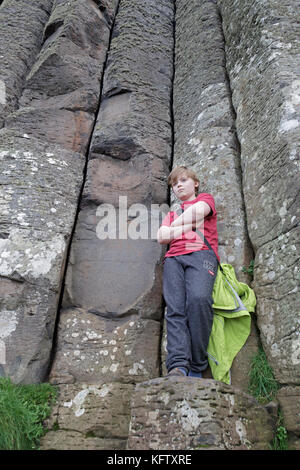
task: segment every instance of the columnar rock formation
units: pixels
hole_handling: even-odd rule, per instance
[[[36,2],[41,7],[32,11],[31,4],[22,5],[23,11],[27,13],[34,31],[39,24],[39,45],[43,43],[37,56],[37,46],[33,49],[31,33],[27,42],[25,37],[23,45],[30,59],[26,69],[23,63],[26,58],[21,51],[21,58],[14,58],[16,46],[12,43],[7,52],[11,62],[3,76],[8,103],[3,112],[5,123],[0,135],[1,174],[4,181],[1,203],[1,290],[3,297],[1,316],[3,326],[2,335],[6,348],[6,363],[3,367],[4,373],[18,382],[35,382],[45,379],[52,347],[54,326],[59,300],[67,251],[77,211],[77,204],[83,180],[85,157],[98,105],[101,76],[109,40],[110,28],[114,12],[109,10],[104,15],[93,1],[77,0],[70,5],[67,1],[55,1],[49,18],[44,10],[51,7],[51,2]],[[20,2],[6,0],[1,6],[0,19],[6,22],[6,35],[13,38],[15,29],[15,16],[24,23],[24,13],[19,14]],[[17,80],[23,84],[10,91],[11,78],[22,67]],[[22,95],[17,91],[23,87]],[[18,107],[14,103],[18,97]],[[41,26],[41,10],[43,22]],[[14,112],[6,113],[16,108]]]
[[[227,68],[231,83],[233,104],[237,114],[236,124],[238,137],[241,144],[241,162],[243,174],[243,184],[249,235],[255,252],[254,287],[258,299],[257,312],[258,324],[264,349],[278,381],[283,387],[280,392],[280,401],[288,421],[287,425],[289,429],[299,435],[300,427],[299,418],[290,420],[296,409],[299,417],[300,387],[299,293],[299,136],[300,114],[300,84],[299,69],[300,59],[299,36],[300,31],[299,14],[299,5],[297,1],[225,1],[219,0],[223,20],[226,45]],[[289,400],[281,399],[287,393]]]
[[[174,152],[173,165],[189,165],[200,177],[200,191],[212,193],[215,198],[218,216],[219,252],[222,262],[233,264],[241,281],[250,281],[242,272],[242,266],[248,266],[253,256],[247,233],[241,181],[239,146],[235,131],[235,115],[232,107],[230,87],[226,69],[225,46],[220,15],[216,2],[192,0],[188,2],[180,1],[176,3],[176,26],[174,94]],[[232,372],[232,384],[247,388],[249,366],[251,359],[257,348],[257,337],[254,318],[252,325],[252,333],[246,345],[236,359]]]
[[[251,356],[259,344],[254,321],[252,334],[232,367],[232,387],[217,382],[161,378],[164,353],[160,353],[163,334],[162,262],[164,251],[155,241],[159,215],[169,202],[166,178],[171,168],[182,163],[198,172],[203,190],[215,195],[218,213],[221,261],[233,264],[240,280],[250,282],[241,269],[255,257],[254,286],[258,301],[257,318],[260,338],[281,387],[278,398],[295,446],[299,445],[299,346],[297,308],[297,203],[299,100],[299,46],[296,1],[260,0],[203,0],[145,0],[48,0],[32,2],[5,0],[0,4],[0,160],[2,185],[0,203],[0,374],[24,383],[48,380],[59,386],[59,398],[48,424],[50,428],[42,443],[44,449],[222,448],[268,448],[273,432],[269,413],[245,393]]]

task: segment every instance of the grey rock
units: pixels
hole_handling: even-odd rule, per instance
[[[297,264],[299,232],[297,226],[299,215],[299,203],[297,206],[297,190],[299,178],[298,160],[299,142],[298,130],[299,122],[299,63],[300,53],[298,36],[299,30],[299,12],[297,2],[292,1],[285,3],[275,1],[266,3],[241,1],[236,9],[236,1],[220,2],[226,45],[227,61],[234,105],[237,115],[237,130],[241,146],[241,156],[243,172],[243,183],[249,234],[255,253],[254,287],[258,295],[257,316],[263,344],[278,381],[282,383],[299,383],[299,362],[298,313],[296,295],[298,288]]]
[[[53,0],[37,0],[33,2],[29,2],[25,0],[6,0],[1,4],[0,15],[0,34],[1,38],[0,47],[1,66],[0,81],[0,127],[2,127],[4,122],[4,118],[18,107],[18,101],[22,92],[26,75],[30,70],[42,45],[43,34],[43,30],[51,11]]]
[[[33,138],[29,139],[24,135],[14,136],[3,128],[0,134],[1,197],[0,232],[0,281],[2,294],[0,307],[1,340],[5,343],[6,355],[3,372],[17,382],[38,382],[44,378],[46,373],[52,344],[54,325],[67,248],[76,212],[77,199],[81,184],[84,161],[81,154],[67,151],[58,146],[45,143]]]
[[[216,2],[208,1],[200,2],[193,0],[189,2],[177,2],[176,11],[175,73],[174,84],[174,124],[175,134],[173,166],[184,165],[194,169],[200,180],[200,192],[207,192],[214,195],[218,216],[219,254],[221,262],[232,264],[240,281],[250,283],[250,278],[242,270],[243,266],[248,266],[253,255],[247,232],[241,178],[239,146],[235,131],[235,115],[232,107],[230,85],[228,80],[224,50],[225,47],[221,20]],[[254,325],[253,333],[235,360],[244,366],[232,368],[232,381],[246,390],[248,383],[249,359],[257,350],[258,339]]]
[[[5,122],[6,126],[17,131],[22,131],[46,141],[54,142],[74,151],[85,153],[88,145],[94,122],[94,115],[98,107],[100,88],[100,82],[108,45],[110,29],[105,16],[93,1],[76,0],[71,3],[66,1],[56,2],[44,32],[44,43],[38,57],[27,77],[24,91],[20,100],[20,109],[8,116]]]
[[[173,9],[168,1],[143,3],[125,2],[120,5],[114,28],[104,76],[103,95],[92,139],[86,177],[76,230],[71,249],[70,263],[67,272],[63,308],[78,307],[95,312],[108,321],[135,315],[135,322],[143,319],[160,320],[162,307],[161,284],[161,263],[163,249],[156,243],[152,221],[158,226],[158,205],[166,202],[167,188],[165,183],[171,151],[170,114],[170,98],[172,73],[173,21]],[[108,228],[107,238],[99,233],[101,227],[99,214],[108,204],[116,222],[116,230]],[[157,355],[153,360],[158,363],[157,336],[153,335],[153,349]],[[134,233],[138,224],[143,235],[141,239],[136,239]],[[161,66],[161,71],[152,71],[152,66],[158,59]],[[124,198],[128,212],[122,212],[120,197]],[[119,231],[120,222],[125,228],[124,232]],[[125,121],[127,126],[125,135],[122,130]],[[137,214],[138,207],[145,212]]]
[[[273,436],[273,421],[266,409],[258,404],[252,397],[230,386],[208,379],[168,377],[153,380],[136,385],[131,402],[131,414],[130,429],[127,446],[127,450],[198,450],[202,449],[211,450],[268,450]]]
[[[254,286],[258,299],[257,309],[258,321],[263,345],[278,382],[287,385],[299,385],[300,350],[299,333],[299,297],[297,293],[299,286],[299,200],[298,196],[299,176],[299,126],[300,118],[299,95],[299,62],[300,58],[298,2],[292,0],[284,3],[275,0],[271,2],[249,1],[237,1],[219,1],[226,44],[227,67],[231,85],[233,102],[237,115],[236,125],[241,147],[241,158],[243,173],[243,184],[249,234],[255,253]],[[290,404],[282,398],[283,413],[290,417]],[[287,419],[288,428],[294,429],[298,426]],[[299,413],[294,408],[293,413],[299,421]],[[281,397],[289,388],[283,387]]]
[[[299,410],[300,390],[300,386],[287,386],[281,388],[278,393],[278,399],[280,406],[283,411],[284,421],[285,426],[288,430],[299,438],[300,436],[300,414]],[[298,444],[299,447],[299,441]]]
[[[45,450],[96,450],[125,449],[129,425],[129,410],[130,398],[133,386],[116,383],[82,383],[71,385],[59,385],[59,403],[52,411],[51,415],[45,424],[48,431],[41,441],[40,449]]]
[[[67,252],[77,211],[78,198],[81,192],[84,173],[85,155],[89,142],[96,111],[98,107],[103,64],[106,58],[110,29],[118,2],[111,3],[106,12],[104,2],[99,10],[95,2],[56,0],[50,15],[51,2],[35,2],[30,19],[28,31],[40,36],[37,44],[44,42],[36,58],[38,45],[25,39],[25,47],[33,50],[21,56],[26,65],[20,72],[18,79],[24,90],[18,102],[19,108],[13,106],[7,110],[5,124],[0,136],[2,170],[1,175],[2,188],[0,226],[2,252],[0,270],[2,290],[8,289],[1,304],[0,320],[5,329],[1,334],[1,344],[5,351],[3,374],[8,375],[16,382],[38,382],[44,380],[47,374],[53,343],[53,335],[65,268]],[[21,20],[25,26],[24,14],[18,11],[16,3],[29,15],[29,8],[21,2],[6,2],[1,7],[0,14],[11,15],[16,14],[18,18],[7,22],[13,25]],[[45,25],[43,36],[40,23],[37,30],[36,21]],[[7,53],[17,46],[13,41]],[[19,98],[20,92],[13,95]],[[25,69],[27,74],[24,82]]]
[[[160,206],[167,202],[167,188],[165,183],[171,156],[171,122],[170,107],[173,67],[173,4],[166,0],[144,2],[124,0],[120,4],[112,35],[103,81],[102,97],[90,148],[83,194],[71,248],[57,338],[57,345],[50,375],[51,382],[58,384],[65,389],[80,390],[83,383],[112,387],[117,393],[107,393],[107,416],[99,415],[99,431],[84,441],[82,434],[74,435],[75,425],[67,413],[61,413],[60,426],[64,430],[48,433],[45,448],[125,448],[124,438],[128,433],[130,414],[128,399],[134,383],[159,376],[160,337],[162,309],[161,272],[162,249],[153,235],[152,221],[158,226]],[[116,424],[119,409],[126,410],[126,432],[118,429],[110,431],[111,414],[116,409]],[[117,225],[108,225],[106,237],[102,224],[106,207],[110,210]],[[57,405],[63,410],[65,401],[63,392]],[[138,226],[145,238],[136,237]],[[128,391],[122,395],[117,387]],[[77,419],[80,429],[86,429]],[[123,200],[128,210],[124,211]]]
[[[128,221],[128,216],[110,206],[109,209],[113,216],[113,221],[108,227],[111,238],[102,239],[98,238],[109,233],[101,225],[102,219],[97,206],[93,208],[89,205],[80,211],[77,226],[73,240],[72,248],[66,277],[63,304],[64,307],[77,306],[87,309],[94,309],[104,316],[111,318],[121,317],[132,312],[144,318],[160,319],[162,306],[161,287],[161,248],[156,242],[150,239],[133,239],[127,237],[127,226],[130,233],[135,233],[135,219]],[[140,224],[142,232],[148,237],[150,233],[151,218],[147,213],[145,220]],[[124,221],[126,239],[120,239],[119,222]],[[116,232],[110,229],[110,225],[114,228],[116,223],[117,227]],[[140,236],[139,231],[135,235]]]
[[[139,319],[135,314],[122,319],[108,319],[94,313],[77,308],[61,311],[57,339],[56,353],[50,376],[51,383],[72,383],[76,382],[101,383],[119,382],[126,383],[134,383],[159,376],[159,363],[158,359],[160,338],[160,323],[156,321]]]

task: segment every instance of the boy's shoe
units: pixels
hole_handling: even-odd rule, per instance
[[[194,372],[190,370],[188,374],[189,377],[192,377],[203,378],[203,376],[201,372]]]
[[[188,375],[184,372],[184,370],[180,368],[173,368],[170,372],[169,371],[167,375],[168,377],[171,376],[179,376],[184,377]]]

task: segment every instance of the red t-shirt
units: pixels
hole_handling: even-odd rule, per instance
[[[191,205],[203,200],[205,202],[210,206],[211,210],[210,214],[204,218],[204,222],[200,227],[196,228],[203,233],[220,261],[218,254],[218,244],[217,221],[217,212],[216,212],[214,199],[212,195],[207,193],[200,193],[196,198],[190,201],[184,201],[181,205],[181,209],[186,210]],[[175,239],[170,242],[169,249],[164,256],[167,257],[176,256],[189,253],[196,251],[209,249],[204,243],[198,234],[194,231],[190,231]],[[176,212],[170,211],[165,217],[162,222],[161,226],[170,226],[171,224],[178,216]]]

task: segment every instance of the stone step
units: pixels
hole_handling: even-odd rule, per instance
[[[269,445],[273,439],[274,429],[273,419],[265,407],[261,406],[254,398],[239,389],[211,379],[186,378],[182,377],[169,377],[153,379],[136,385],[131,401],[131,418],[128,437],[127,450],[203,450],[270,450]]]

